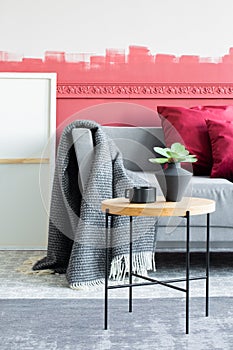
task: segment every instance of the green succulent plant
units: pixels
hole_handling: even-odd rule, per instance
[[[192,155],[188,153],[190,152],[185,148],[185,146],[177,142],[178,143],[173,143],[170,148],[168,148],[154,147],[153,150],[157,153],[163,156],[163,158],[150,158],[149,161],[153,163],[157,163],[161,164],[168,163],[191,162],[192,163],[197,161],[196,155]]]

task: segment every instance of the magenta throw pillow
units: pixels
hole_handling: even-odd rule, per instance
[[[170,147],[172,143],[177,142],[183,143],[190,153],[196,155],[198,159],[197,163],[193,163],[193,169],[194,175],[210,175],[213,163],[211,145],[206,123],[205,119],[218,120],[224,120],[228,119],[233,121],[233,106],[199,106],[190,108],[171,106],[158,106],[157,110],[160,116],[164,133],[166,146]]]
[[[233,106],[231,105],[227,106],[227,105],[214,106],[210,105],[212,106],[196,106],[191,108],[193,109],[206,112],[208,111],[218,119],[225,120],[233,120]],[[215,119],[214,117],[213,119]]]
[[[211,177],[216,178],[224,178],[229,180],[233,183],[233,122],[229,121],[206,120],[206,123],[208,130],[211,142],[212,149],[213,165],[211,173]]]

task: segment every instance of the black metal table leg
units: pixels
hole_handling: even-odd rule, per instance
[[[106,258],[105,263],[105,310],[104,325],[104,329],[107,330],[108,326],[108,225],[109,215],[109,211],[107,208],[105,215],[105,260]]]
[[[132,312],[132,246],[133,242],[132,242],[133,220],[132,216],[130,216],[130,236],[129,259],[129,285],[130,283],[129,292],[129,312]]]
[[[209,245],[210,235],[210,215],[208,212],[207,217],[207,228],[206,245],[206,317],[210,316],[209,315],[209,275],[210,257]]]
[[[133,217],[129,215],[130,220],[129,265],[129,283],[125,284],[109,285],[108,286],[110,257],[110,249],[109,238],[112,236],[113,230],[114,217],[118,214],[109,214],[110,209],[105,209],[105,256],[106,260],[105,265],[105,292],[104,315],[104,330],[108,329],[108,290],[118,288],[129,288],[129,312],[132,312],[133,296],[133,287],[158,284],[181,291],[186,293],[186,334],[189,334],[190,291],[190,281],[195,280],[206,280],[206,295],[205,316],[209,316],[209,280],[210,258],[210,214],[207,212],[206,235],[206,273],[199,276],[190,277],[190,219],[191,215],[190,211],[186,211],[184,218],[186,219],[186,277],[161,281],[157,279],[142,275],[137,273],[137,271],[133,271]],[[186,287],[179,288],[171,283],[186,282]],[[145,280],[145,282],[133,283],[133,276]],[[109,226],[109,218],[112,220]]]
[[[189,283],[190,261],[190,246],[189,248],[190,242],[190,213],[188,210],[186,213],[187,222],[186,233],[186,334],[189,334]]]

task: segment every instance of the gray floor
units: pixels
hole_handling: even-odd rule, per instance
[[[211,254],[210,285],[210,317],[204,317],[205,301],[205,281],[191,281],[190,318],[190,335],[185,335],[185,306],[184,293],[160,286],[140,287],[134,288],[133,314],[128,313],[127,289],[109,290],[109,329],[103,331],[103,286],[97,290],[71,290],[66,282],[65,275],[43,274],[22,274],[22,267],[29,268],[37,257],[44,256],[45,252],[27,251],[0,251],[0,283],[1,333],[0,350],[27,350],[31,349],[52,350],[135,350],[160,349],[179,350],[187,349],[194,350],[231,350],[233,346],[232,330],[233,326],[233,261],[231,253],[217,254]],[[152,274],[160,279],[185,276],[184,254],[156,254],[157,271]],[[191,275],[198,275],[204,272],[204,259],[202,254],[191,254]],[[31,264],[22,264],[31,259]]]
[[[65,275],[43,274],[25,274],[16,270],[22,270],[22,266],[31,267],[22,264],[30,258],[34,260],[45,255],[45,251],[0,251],[0,299],[10,298],[29,298],[33,299],[42,298],[52,299],[79,298],[103,298],[103,286],[97,289],[83,290],[71,290],[68,285],[66,280]],[[221,253],[223,254],[211,253],[210,284],[210,297],[227,296],[233,296],[233,264],[232,253]],[[163,253],[156,255],[156,261],[157,271],[151,274],[161,279],[166,279],[172,277],[177,277],[184,276],[185,272],[184,263],[184,255]],[[140,287],[134,288],[134,298],[164,298],[173,297],[177,298],[184,297],[183,293],[178,291],[158,286]],[[202,254],[194,253],[191,256],[191,274],[199,274],[204,272],[204,258]],[[191,281],[191,296],[200,297],[204,296],[204,281]],[[127,298],[127,289],[117,290],[112,290],[108,293],[110,298]]]
[[[122,299],[110,300],[109,305],[109,330],[103,330],[103,302],[99,299],[16,299],[0,300],[1,339],[0,350],[124,350],[181,350],[185,349],[196,350],[232,350],[233,346],[233,298],[225,297],[210,298],[210,315],[207,319],[204,315],[205,304],[203,298],[192,298],[190,305],[190,335],[185,335],[185,301],[180,298],[143,299],[133,299],[133,312],[129,314],[127,300]]]

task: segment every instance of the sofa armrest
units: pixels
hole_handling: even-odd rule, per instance
[[[79,170],[79,187],[82,192],[87,182],[91,169],[94,157],[94,149],[92,135],[91,131],[88,129],[82,128],[72,129],[72,135],[77,159]]]

